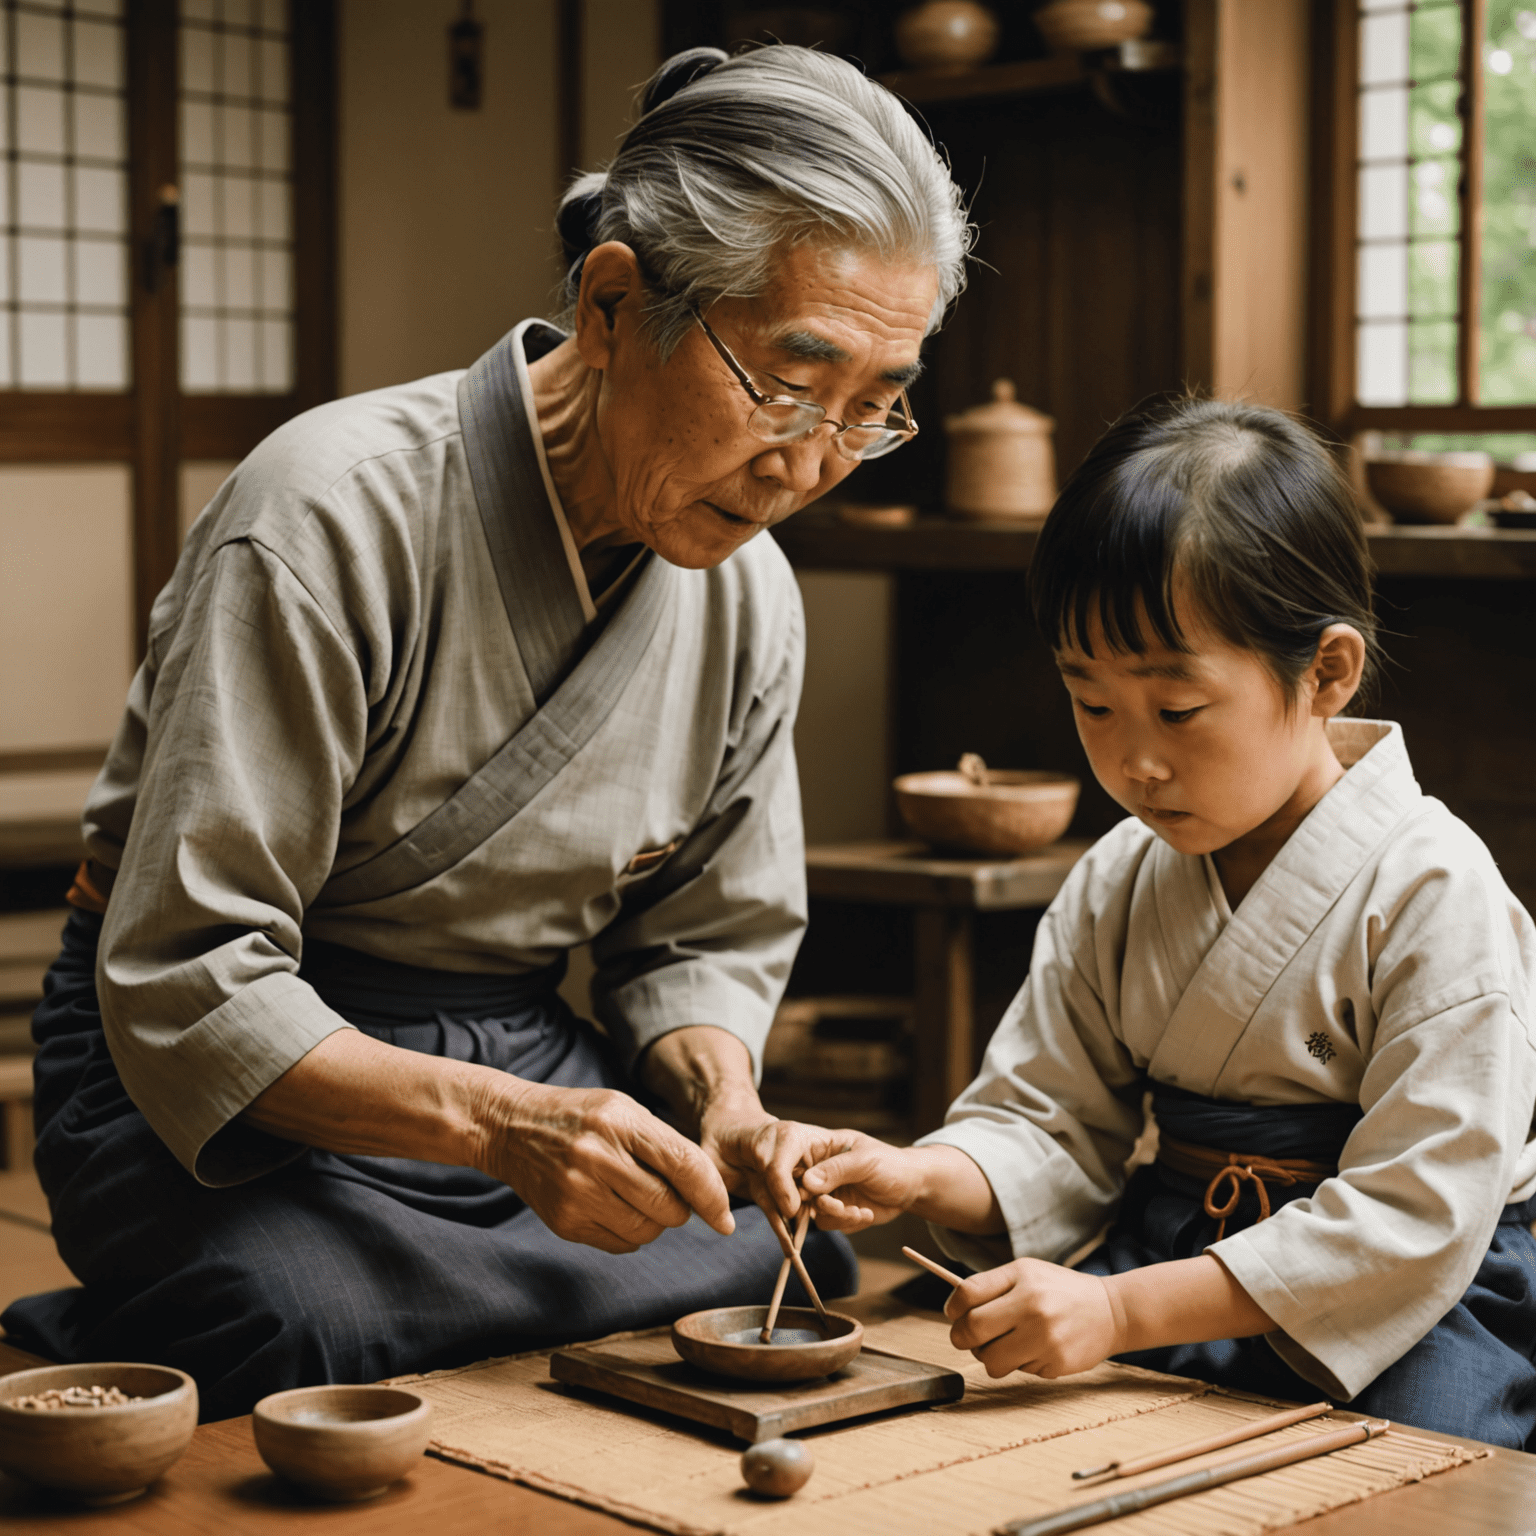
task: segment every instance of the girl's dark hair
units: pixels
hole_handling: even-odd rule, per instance
[[[1278,410],[1252,404],[1185,397],[1143,405],[1111,426],[1068,480],[1041,532],[1031,565],[1030,590],[1037,625],[1050,645],[1070,644],[1091,655],[1090,618],[1095,615],[1111,651],[1141,653],[1151,643],[1142,626],[1171,651],[1191,649],[1173,599],[1176,575],[1202,611],[1183,620],[1202,619],[1230,643],[1257,653],[1290,696],[1314,658],[1323,629],[1340,621],[1357,629],[1366,641],[1366,666],[1358,699],[1374,680],[1379,661],[1368,548],[1354,493],[1331,453],[1308,428]]]

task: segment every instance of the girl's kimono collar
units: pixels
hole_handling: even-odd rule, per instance
[[[1263,998],[1352,881],[1365,868],[1394,829],[1418,807],[1424,797],[1413,775],[1400,726],[1392,722],[1340,719],[1328,725],[1329,738],[1347,771],[1303,821],[1243,901],[1206,955],[1178,1003],[1147,1070],[1154,1079],[1218,1098],[1219,1079],[1229,1056]],[[1200,862],[1158,843],[1151,852],[1155,874],[1182,885],[1176,864]],[[1203,872],[1192,875],[1204,887]]]

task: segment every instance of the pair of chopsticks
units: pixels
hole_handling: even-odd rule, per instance
[[[1209,1467],[1034,1519],[1010,1522],[997,1528],[994,1536],[1054,1536],[1143,1510],[1193,1493],[1277,1469],[1374,1438],[1390,1428],[1388,1421],[1367,1419],[1294,1443],[1227,1457]],[[1326,1401],[1287,1410],[1216,1434],[1127,1461],[1115,1461],[1073,1472],[1074,1480],[1120,1480],[1247,1441],[1332,1412],[1332,1405]],[[960,1277],[910,1247],[902,1248],[907,1257],[954,1287],[963,1283]]]
[[[819,1315],[824,1318],[828,1315],[801,1257],[801,1251],[807,1234],[811,1213],[809,1204],[803,1201],[792,1241],[783,1220],[775,1210],[767,1210],[766,1215],[785,1256],[777,1278],[765,1324],[760,1333],[760,1342],[770,1344],[790,1271],[792,1266]]]

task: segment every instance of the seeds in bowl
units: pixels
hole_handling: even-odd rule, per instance
[[[9,1400],[5,1406],[30,1410],[87,1409],[123,1406],[144,1401],[143,1397],[126,1395],[116,1386],[74,1386],[63,1389],[54,1389]]]

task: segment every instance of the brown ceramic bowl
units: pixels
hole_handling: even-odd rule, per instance
[[[1495,466],[1489,455],[1478,453],[1445,453],[1405,452],[1366,461],[1366,476],[1371,495],[1397,519],[1404,522],[1453,524],[1491,491],[1495,476]]]
[[[1114,47],[1123,42],[1141,38],[1149,31],[1154,17],[1153,7],[1144,0],[1052,0],[1034,11],[1032,19],[1051,52],[1089,51]]]
[[[432,1407],[425,1398],[402,1388],[368,1385],[333,1385],[289,1390],[260,1400],[252,1413],[257,1449],[271,1470],[309,1492],[335,1502],[361,1501],[377,1496],[412,1470],[428,1446]]]
[[[987,783],[979,785],[957,770],[900,775],[893,783],[901,816],[915,835],[939,848],[974,854],[1014,856],[1030,852],[1056,841],[1066,830],[1074,815],[1081,784],[1076,778],[1041,770],[988,770]]]
[[[179,1370],[155,1365],[115,1362],[38,1368],[0,1376],[0,1470],[92,1505],[114,1504],[137,1496],[179,1459],[189,1444],[198,1420],[198,1392],[192,1378]],[[145,1401],[115,1407],[42,1410],[9,1407],[14,1399],[53,1390],[94,1386],[113,1387]]]
[[[679,1319],[672,1328],[673,1347],[683,1359],[707,1372],[740,1380],[771,1382],[798,1382],[830,1375],[850,1363],[861,1351],[863,1335],[862,1324],[845,1314],[829,1313],[825,1319],[809,1308],[780,1308],[772,1344],[762,1345],[759,1336],[768,1314],[765,1305],[703,1310]]]

